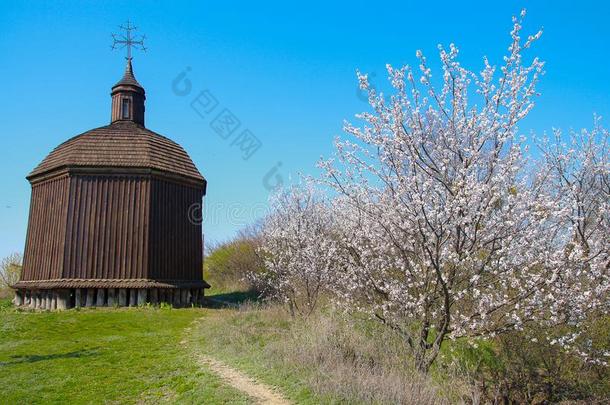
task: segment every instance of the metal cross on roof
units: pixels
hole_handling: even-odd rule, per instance
[[[120,29],[125,31],[125,34],[111,34],[113,39],[113,43],[111,46],[112,49],[118,49],[127,48],[127,54],[126,59],[130,60],[132,59],[131,52],[131,48],[139,49],[143,51],[146,51],[144,44],[145,35],[139,36],[141,37],[132,36],[132,31],[138,30],[136,29],[138,28],[132,25],[128,19],[125,25],[118,26]]]

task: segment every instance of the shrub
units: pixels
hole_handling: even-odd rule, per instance
[[[550,336],[554,335],[558,337],[571,335],[575,330],[565,327],[551,331],[533,327],[501,335],[491,340],[480,340],[474,344],[462,340],[450,343],[445,349],[440,367],[452,368],[469,379],[477,394],[483,401],[511,403],[535,403],[569,401],[587,401],[587,403],[603,403],[605,398],[610,397],[610,373],[607,367],[594,361],[587,361],[579,351],[593,349],[610,354],[610,316],[594,316],[583,325],[577,338],[571,344],[571,350],[559,344]]]
[[[5,298],[12,295],[12,291],[10,287],[14,284],[19,281],[21,275],[22,265],[22,255],[18,253],[14,253],[2,259],[0,263],[0,298]]]
[[[229,290],[251,290],[257,287],[249,280],[248,275],[252,273],[259,273],[263,271],[264,265],[262,258],[258,255],[257,250],[259,243],[258,237],[254,234],[247,234],[243,233],[235,239],[212,248],[210,254],[205,258],[204,267],[204,277],[212,286],[216,290],[222,291]]]

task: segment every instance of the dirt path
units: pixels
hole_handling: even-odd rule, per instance
[[[195,352],[199,363],[203,367],[209,369],[221,377],[229,385],[255,399],[257,404],[272,405],[288,405],[292,403],[286,399],[272,387],[262,383],[231,367],[217,360],[205,355]],[[193,328],[197,327],[199,323],[204,321],[205,317],[197,320],[189,327],[185,329],[185,333],[189,334]],[[179,342],[184,346],[188,345],[187,338]]]
[[[257,403],[271,405],[283,405],[291,403],[278,393],[271,387],[261,383],[251,378],[237,370],[230,367],[225,364],[207,356],[199,355],[199,362],[210,369],[217,374],[231,386],[239,390],[256,399]]]

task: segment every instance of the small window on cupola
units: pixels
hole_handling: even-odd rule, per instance
[[[121,113],[122,119],[129,119],[130,117],[130,100],[126,98],[125,97],[122,101],[122,115]]]

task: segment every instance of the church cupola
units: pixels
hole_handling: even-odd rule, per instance
[[[144,126],[145,98],[145,90],[137,81],[134,76],[130,57],[128,57],[125,72],[121,80],[113,86],[111,94],[112,98],[111,123],[118,121],[131,121]]]

